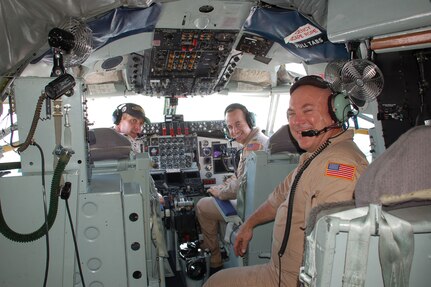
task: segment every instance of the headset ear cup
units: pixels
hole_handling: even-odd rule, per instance
[[[255,127],[256,117],[254,113],[252,112],[248,112],[247,115],[246,120],[250,128],[253,129]]]
[[[120,123],[122,115],[122,111],[121,110],[124,105],[125,104],[122,104],[118,106],[117,107],[113,113],[112,118],[113,116],[113,122],[116,126],[117,125]]]
[[[118,116],[117,114],[117,110],[115,110],[112,115],[112,120],[115,126],[116,125],[118,124],[117,120]]]
[[[332,120],[336,123],[338,123],[338,120],[335,114],[333,104],[335,96],[334,92],[333,95],[332,93],[328,98],[328,112]]]
[[[349,114],[351,111],[351,104],[348,98],[348,96],[343,93],[335,93],[329,97],[328,107],[329,111],[329,113],[334,121],[338,123],[342,123],[348,120]]]
[[[113,121],[114,124],[117,125],[119,124],[119,118],[120,118],[118,114],[118,109],[116,109],[113,113],[112,115]]]

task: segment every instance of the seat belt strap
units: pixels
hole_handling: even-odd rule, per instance
[[[375,233],[376,214],[380,213],[381,207],[374,205],[370,205],[367,215],[350,220],[350,224],[347,246],[344,272],[342,286],[345,287],[361,287],[365,285],[365,282],[367,270],[367,265],[369,249],[370,236]]]
[[[380,261],[384,283],[384,286],[397,287],[405,287],[409,286],[409,282],[410,274],[414,251],[414,244],[413,229],[410,223],[387,213],[383,212],[381,218],[379,232],[380,232],[379,243],[379,253]]]
[[[55,139],[55,145],[53,165],[54,171],[56,167],[58,162],[58,154],[60,154],[60,150],[56,150],[61,148],[62,128],[62,115],[63,117],[62,108],[62,101],[60,97],[59,99],[55,100],[54,103],[54,110],[53,115],[54,119]],[[65,181],[64,180],[64,176],[62,173],[60,181],[60,186],[63,186]]]

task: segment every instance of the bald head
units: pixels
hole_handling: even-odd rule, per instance
[[[330,130],[317,136],[309,137],[302,136],[301,132],[312,130],[321,130],[326,127],[334,125],[335,121],[332,119],[328,109],[328,101],[333,91],[328,87],[318,87],[308,84],[301,84],[303,85],[296,86],[291,95],[288,112],[288,118],[290,127],[293,137],[297,140],[300,147],[309,152],[313,152],[328,139],[338,133],[341,130],[338,128]]]

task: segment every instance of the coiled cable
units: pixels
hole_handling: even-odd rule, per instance
[[[63,150],[60,155],[60,157],[55,169],[51,183],[50,199],[50,203],[48,215],[48,224],[49,230],[55,221],[57,215],[60,186],[62,174],[71,157],[72,153],[68,150]],[[13,241],[18,242],[31,242],[36,240],[40,238],[46,234],[46,228],[44,223],[38,230],[28,234],[24,234],[16,232],[9,227],[4,218],[2,209],[1,208],[1,199],[0,202],[0,232],[7,238]]]

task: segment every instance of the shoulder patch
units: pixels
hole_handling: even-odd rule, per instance
[[[353,180],[356,171],[356,167],[354,166],[343,164],[331,162],[330,161],[327,165],[325,173],[326,176],[330,176],[342,178],[349,180]]]
[[[262,149],[262,145],[260,143],[256,142],[253,142],[246,145],[245,150],[250,151],[254,151]]]

